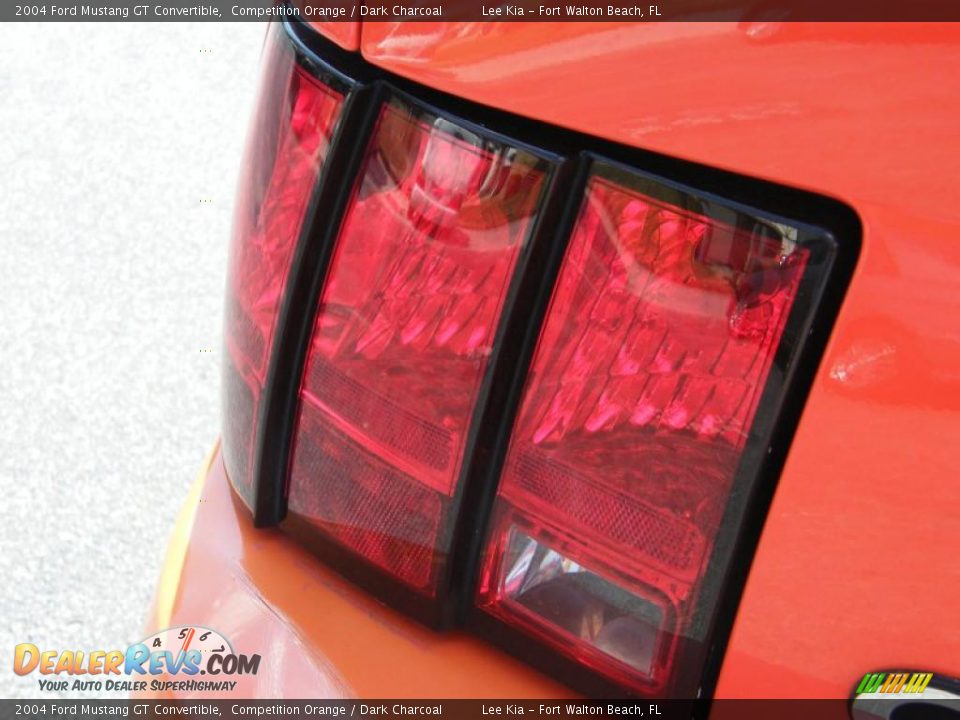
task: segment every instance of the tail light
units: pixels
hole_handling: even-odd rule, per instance
[[[518,256],[526,244],[547,171],[546,163],[523,150],[482,138],[449,121],[394,99],[383,106],[337,241],[318,308],[301,390],[300,414],[288,491],[288,512],[306,520],[323,535],[419,593],[435,595],[438,571],[449,545],[451,512],[469,428]]]
[[[264,387],[280,301],[284,293],[292,258],[309,199],[325,159],[343,101],[342,94],[318,81],[295,62],[293,53],[282,34],[273,33],[266,47],[261,92],[249,140],[237,201],[227,287],[225,334],[223,455],[228,474],[242,498],[252,507],[252,455],[258,420],[260,398]]]
[[[602,167],[590,180],[540,336],[507,455],[492,518],[477,602],[484,611],[557,652],[641,694],[665,693],[680,659],[680,639],[694,634],[697,612],[713,613],[697,605],[728,503],[743,503],[743,497],[731,492],[747,439],[810,253],[796,244],[797,230],[715,207],[694,197]]]
[[[588,693],[691,697],[701,691],[750,556],[772,483],[762,483],[782,462],[808,381],[853,265],[854,246],[841,269],[839,245],[822,229],[767,214],[600,159],[584,149],[630,155],[633,151],[512,117],[524,143],[550,143],[546,151],[486,131],[504,118],[484,108],[457,102],[477,126],[419,101],[420,92],[335,47],[323,48],[349,75],[315,57],[304,25],[294,24],[272,37],[238,205],[228,281],[223,442],[224,462],[233,486],[262,523],[275,523],[321,552],[325,561],[395,606],[436,625],[462,624]],[[860,229],[849,210],[827,200],[639,153],[637,162],[695,179],[715,192],[754,197],[855,237]]]

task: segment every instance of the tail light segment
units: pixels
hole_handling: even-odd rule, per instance
[[[294,251],[309,200],[325,160],[344,99],[343,94],[318,80],[296,63],[291,47],[274,33],[265,48],[260,96],[250,134],[236,206],[228,276],[225,328],[226,356],[224,367],[224,455],[226,468],[236,489],[250,507],[253,503],[252,464],[257,425],[280,303],[284,293]]]
[[[469,427],[518,255],[526,244],[548,173],[547,163],[522,150],[484,139],[448,121],[393,100],[383,107],[333,254],[317,313],[304,378],[288,496],[289,512],[303,517],[361,557],[427,595],[435,592],[436,572],[449,545],[449,521]]]
[[[797,230],[722,208],[652,182],[620,173],[615,182],[602,169],[591,178],[546,317],[500,483],[477,603],[488,613],[639,692],[664,693],[677,660],[678,637],[690,634],[699,592],[728,503],[741,456],[810,253],[797,244]]]
[[[723,645],[727,607],[733,609],[791,431],[852,268],[855,250],[842,252],[828,227],[855,238],[860,229],[849,210],[832,201],[648,155],[514,118],[517,140],[494,133],[499,114],[452,100],[365,66],[348,52],[303,37],[303,28],[287,24],[296,54],[281,31],[272,37],[235,223],[227,300],[223,451],[230,482],[252,509],[268,496],[281,527],[386,601],[439,627],[464,626],[585,692],[656,697],[695,697]],[[344,64],[350,82],[325,82],[313,47]],[[604,156],[634,159],[631,167]]]

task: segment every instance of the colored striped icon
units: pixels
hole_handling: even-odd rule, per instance
[[[868,673],[864,676],[856,690],[856,694],[866,694],[875,693],[880,694],[905,693],[918,694],[924,692],[933,677],[932,673],[921,673],[896,672],[892,673]]]

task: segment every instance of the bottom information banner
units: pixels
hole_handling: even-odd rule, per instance
[[[564,701],[544,700],[287,700],[280,701],[236,700],[183,701],[179,700],[0,700],[0,718],[86,718],[97,717],[172,718],[385,718],[440,717],[450,720],[517,717],[534,718],[650,718],[654,720],[678,720],[682,718],[711,718],[724,720],[813,719],[881,720],[888,718],[935,718],[939,720],[960,720],[960,700],[938,703],[936,708],[907,707],[891,698],[861,710],[846,700],[717,700],[713,701],[667,700]]]

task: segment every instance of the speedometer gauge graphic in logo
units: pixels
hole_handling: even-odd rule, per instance
[[[226,680],[234,676],[257,675],[261,658],[259,654],[249,655],[235,652],[232,643],[223,635],[210,627],[189,625],[171,627],[157,632],[129,649],[125,662],[129,673],[176,676],[193,680],[181,685],[172,685],[164,689],[195,690],[210,690],[233,689],[234,683],[214,686],[209,682],[197,681],[198,676],[208,676],[209,680]]]
[[[229,640],[215,630],[200,626],[175,626],[160,631],[141,641],[153,652],[169,652],[173,658],[181,657],[186,658],[191,651],[196,651],[200,653],[200,660],[196,663],[200,668],[200,674],[206,674],[206,667],[214,654],[225,656],[235,656],[233,647]]]

